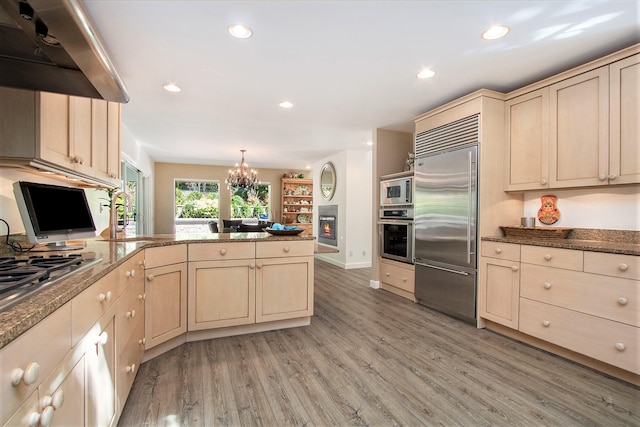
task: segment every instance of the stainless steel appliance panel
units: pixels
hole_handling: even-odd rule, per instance
[[[413,263],[413,248],[414,244],[413,233],[413,225],[412,221],[391,220],[384,220],[379,222],[380,232],[380,256],[384,258],[407,263]]]
[[[422,158],[416,159],[414,216],[415,220],[415,261],[433,261],[472,269],[476,268],[477,189],[477,146],[473,146]]]
[[[416,262],[415,267],[415,295],[419,300],[421,304],[452,316],[467,322],[475,324],[476,314],[476,272],[472,270],[466,271],[444,266],[424,264]]]
[[[404,205],[411,204],[413,200],[413,177],[403,177],[405,178],[386,179],[380,181],[380,204],[383,208],[385,206]]]

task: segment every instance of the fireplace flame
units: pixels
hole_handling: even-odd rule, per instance
[[[330,223],[325,222],[323,225],[323,232],[328,235],[332,234],[331,233],[331,228],[329,224]]]

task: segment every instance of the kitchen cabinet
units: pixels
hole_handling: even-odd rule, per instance
[[[280,241],[276,242],[256,242],[255,281],[256,323],[304,317],[313,315],[313,273],[314,261],[313,256],[314,250],[312,241]]]
[[[482,242],[480,262],[482,273],[479,278],[478,289],[478,311],[481,318],[487,319],[514,329],[518,329],[519,315],[520,277],[520,245],[506,243],[488,242]]]
[[[313,179],[285,178],[281,178],[281,201],[282,221],[287,225],[296,226],[305,230],[301,235],[308,235],[312,234],[313,220]]]
[[[187,244],[149,248],[145,249],[145,349],[149,349],[155,346],[187,332]]]
[[[190,331],[241,325],[252,324],[256,322],[255,307],[256,287],[255,270],[255,243],[250,242],[228,243],[206,243],[189,245],[188,303],[188,327]]]
[[[505,106],[505,129],[506,165],[504,182],[506,191],[531,190],[548,188],[549,182],[549,88],[545,87],[506,101]]]
[[[394,261],[383,258],[379,258],[379,273],[381,288],[409,299],[415,302],[415,266],[412,264],[408,264]]]
[[[0,138],[8,143],[0,145],[0,157],[3,163],[20,165],[43,170],[54,170],[69,176],[83,178],[86,182],[113,185],[118,183],[119,173],[120,145],[119,122],[120,118],[119,105],[100,100],[43,92],[38,92],[0,87]]]

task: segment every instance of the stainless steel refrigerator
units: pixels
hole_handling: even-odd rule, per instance
[[[422,304],[460,319],[475,324],[476,320],[477,236],[478,174],[478,145],[452,142],[445,151],[436,151],[415,159],[415,198],[414,202],[415,214],[415,295]]]

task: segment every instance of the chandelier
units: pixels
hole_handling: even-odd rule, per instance
[[[246,150],[242,148],[242,159],[239,165],[236,162],[235,168],[229,170],[229,175],[225,181],[229,189],[230,188],[251,188],[255,185],[260,183],[257,179],[257,172],[254,168],[250,170],[244,159],[244,154]]]

